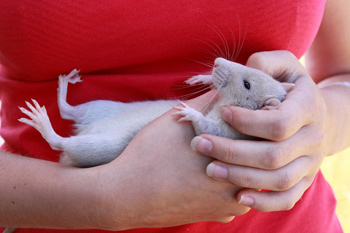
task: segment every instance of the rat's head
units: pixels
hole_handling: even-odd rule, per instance
[[[263,72],[222,58],[216,58],[214,68],[212,74],[214,84],[219,91],[221,105],[234,105],[244,107],[249,109],[274,108],[278,107],[281,102],[286,96],[287,92],[294,84],[282,84]]]

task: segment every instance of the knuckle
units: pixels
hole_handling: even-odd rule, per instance
[[[291,200],[290,201],[286,201],[282,207],[281,210],[289,210],[293,209],[294,205],[295,207],[295,202]]]
[[[232,209],[230,213],[229,212],[229,216],[238,216],[243,215],[250,211],[251,208],[248,207],[243,205],[235,205]]]
[[[248,66],[256,68],[260,68],[263,67],[264,61],[265,60],[264,57],[263,52],[256,52],[258,53],[254,53],[248,58],[247,63]]]
[[[243,187],[252,187],[253,179],[251,175],[247,174],[244,174],[242,175],[235,180],[235,184],[238,186]]]
[[[282,52],[283,54],[287,59],[296,61],[300,62],[299,61],[294,54],[289,51],[285,50],[281,51],[280,50],[281,54]]]
[[[319,130],[319,131],[313,134],[313,143],[315,148],[322,148],[325,138],[325,136],[321,130]]]
[[[317,128],[315,134],[314,132],[314,137],[313,137],[315,142],[317,145],[321,145],[324,141],[325,140],[325,136],[326,136],[322,128],[318,127]]]
[[[272,139],[276,141],[282,141],[288,138],[290,126],[291,119],[287,116],[283,116],[271,124],[273,125],[272,126],[271,128],[272,130]]]
[[[224,157],[223,160],[225,162],[232,162],[236,160],[237,154],[233,147],[231,146],[227,146],[225,149],[223,157]]]
[[[282,147],[272,147],[274,148],[270,148],[268,152],[264,155],[266,156],[262,156],[262,160],[264,160],[261,162],[264,167],[268,169],[275,169],[280,168],[285,157],[286,153],[285,149]]]
[[[222,223],[228,223],[232,221],[235,217],[233,216],[229,216],[231,217],[226,217],[218,220],[217,222]]]
[[[249,120],[250,118],[247,114],[243,112],[239,113],[234,110],[232,112],[234,117],[231,120],[230,125],[232,126],[240,132],[245,133],[247,132],[250,124]]]
[[[279,177],[277,181],[276,187],[277,191],[284,191],[290,189],[294,184],[294,176],[289,173],[285,173],[284,175],[280,176]]]
[[[237,216],[243,215],[249,212],[251,208],[241,205],[235,205],[233,206],[224,214],[225,215],[220,217],[215,220],[217,222],[224,223],[228,223],[230,222]]]

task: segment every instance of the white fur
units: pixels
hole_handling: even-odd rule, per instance
[[[27,103],[28,108],[32,111],[20,108],[31,120],[23,118],[19,120],[36,128],[48,142],[53,149],[63,151],[60,162],[67,165],[86,167],[101,165],[111,161],[121,154],[131,140],[141,128],[176,105],[178,101],[172,100],[164,100],[126,103],[102,100],[97,100],[74,106],[69,105],[66,100],[68,83],[82,82],[77,70],[73,70],[69,75],[59,75],[58,104],[62,118],[75,121],[76,135],[71,137],[61,137],[54,132],[44,107],[40,107],[37,102],[33,100],[34,105]],[[183,103],[175,108],[179,111],[173,115],[181,116],[180,121],[191,121],[197,134],[207,133],[232,138],[248,138],[223,121],[220,115],[220,107],[226,105],[235,105],[253,109],[258,109],[264,107],[264,103],[280,103],[287,93],[281,84],[262,72],[221,58],[216,58],[212,75],[200,75],[188,80],[190,84],[213,84],[218,88],[219,100],[205,116]],[[251,84],[250,91],[244,87],[243,80],[248,80]]]

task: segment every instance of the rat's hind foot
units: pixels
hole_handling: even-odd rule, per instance
[[[70,83],[74,84],[78,82],[82,82],[81,77],[81,75],[79,75],[79,70],[75,69],[74,69],[67,75],[59,75],[58,99],[58,105],[62,118],[70,120],[75,120],[76,117],[74,111],[74,107],[68,104],[67,101],[67,95],[68,83]]]
[[[80,70],[74,69],[67,75],[59,75],[59,79],[60,83],[67,82],[74,84],[78,82],[82,82],[81,77],[81,75],[79,75]]]
[[[193,122],[198,121],[203,118],[204,118],[203,114],[196,110],[190,107],[181,101],[179,101],[180,103],[181,104],[173,108],[179,111],[173,114],[173,115],[177,116],[181,116],[181,118],[177,121],[180,122],[187,121],[191,121]]]
[[[34,106],[28,102],[26,102],[26,103],[28,107],[31,111],[28,110],[22,107],[18,108],[26,115],[31,119],[23,118],[19,119],[20,122],[27,124],[33,127],[40,132],[42,136],[50,145],[53,149],[57,150],[61,150],[61,143],[63,138],[56,134],[52,127],[51,123],[47,114],[45,106],[41,107],[40,106],[36,100],[32,99]]]
[[[198,76],[194,76],[186,80],[185,83],[189,84],[190,85],[209,85],[213,84],[212,75],[196,75]]]

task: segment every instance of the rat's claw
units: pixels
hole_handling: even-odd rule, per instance
[[[176,115],[179,116],[177,115],[183,116],[184,114],[184,110],[185,112],[186,108],[191,108],[183,102],[179,100],[178,99],[179,105],[175,106],[173,106],[173,108],[179,111],[172,114],[175,115]]]
[[[68,82],[74,84],[78,82],[82,82],[81,77],[81,75],[78,75],[78,74],[74,76],[69,79]]]
[[[177,112],[173,113],[174,116],[178,116],[182,117],[177,121],[179,122],[188,121],[192,121],[198,118],[202,114],[196,110],[190,107],[186,104],[183,102],[179,100],[179,104],[180,103],[178,106],[174,106],[174,109],[178,110]]]
[[[68,75],[65,76],[68,78],[70,78],[75,76],[81,71],[77,69],[73,69]]]
[[[58,77],[60,82],[68,82],[74,84],[78,82],[82,82],[81,77],[81,75],[79,75],[80,70],[74,69],[67,75],[59,75]]]
[[[34,104],[35,107],[37,111],[41,111],[41,108],[37,101],[35,99],[31,99]]]
[[[35,123],[31,120],[25,118],[22,118],[18,119],[19,122],[29,125],[35,128]]]
[[[181,105],[185,107],[190,108],[188,105],[183,102],[179,100],[178,100]]]
[[[177,121],[179,122],[190,121],[192,120],[188,119],[188,116],[186,116],[181,118]]]
[[[35,108],[34,108],[32,104],[26,101],[25,102],[26,104],[29,109],[34,113],[36,113],[37,112]]]
[[[178,112],[176,112],[171,115],[175,116],[183,116],[183,115],[180,111],[182,110],[178,109],[176,110],[181,110]]]
[[[32,99],[33,103],[33,105],[27,101],[26,104],[30,110],[26,109],[27,108],[20,107],[18,108],[22,111],[21,112],[28,116],[31,119],[24,118],[20,118],[19,121],[26,124],[31,126],[38,130],[40,132],[44,139],[49,140],[53,138],[51,137],[55,137],[55,133],[51,125],[45,106],[41,107],[40,106],[38,102],[36,100]]]
[[[202,83],[201,82],[201,81],[198,76],[193,76],[193,77],[186,80],[185,83],[190,85],[194,85]]]
[[[42,109],[45,107],[40,107],[39,103],[34,99],[31,99],[34,105],[34,106],[30,103],[26,101],[26,104],[28,107],[32,112],[34,114],[37,116],[42,115],[46,113],[46,110]],[[24,113],[27,115],[29,114]],[[22,109],[21,111],[23,112]]]
[[[45,106],[40,107],[39,103],[34,99],[32,99],[32,103],[33,102],[35,106],[37,111],[39,112],[37,113],[43,114],[47,114]]]
[[[22,107],[19,107],[19,108],[21,111],[23,113],[32,119],[36,117],[35,116],[33,113]]]
[[[213,80],[212,82],[212,75],[196,75],[198,76],[194,76],[186,80],[185,83],[191,85],[207,85],[212,84]]]
[[[182,106],[174,106],[173,108],[180,111],[184,109],[184,107]]]
[[[20,107],[19,108],[21,112],[28,116],[31,120],[30,120],[23,118],[19,119],[19,121],[30,125],[34,127],[33,124],[37,124],[39,120],[43,117],[47,117],[46,109],[45,106],[41,107],[40,106],[38,102],[36,100],[32,99],[34,106],[30,103],[26,101],[25,102],[28,107],[31,111],[27,110],[26,108]]]

